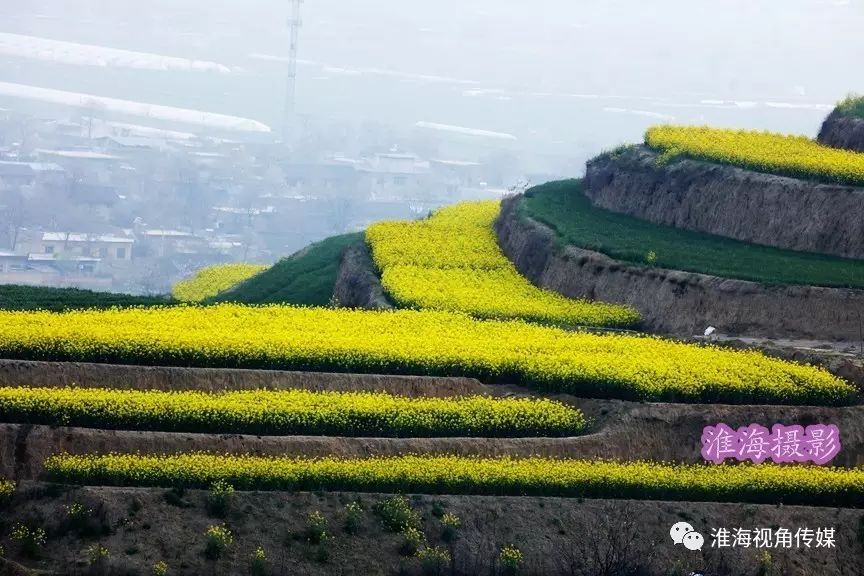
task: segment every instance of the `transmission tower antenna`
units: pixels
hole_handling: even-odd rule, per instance
[[[301,14],[301,5],[304,0],[290,0],[291,4],[291,13],[288,18],[288,26],[290,30],[290,39],[289,56],[286,89],[284,108],[283,129],[283,142],[287,143],[293,126],[296,86],[298,48],[300,29],[302,25]]]

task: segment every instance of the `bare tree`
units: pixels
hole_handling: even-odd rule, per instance
[[[0,223],[4,232],[8,239],[11,251],[15,251],[21,230],[25,223],[26,219],[26,212],[24,198],[20,191],[7,191],[2,194],[2,207],[0,207]]]
[[[653,560],[653,545],[644,541],[638,522],[639,516],[631,505],[605,503],[590,523],[591,529],[585,531],[580,540],[560,545],[557,555],[561,573],[571,576],[637,576],[644,573]]]

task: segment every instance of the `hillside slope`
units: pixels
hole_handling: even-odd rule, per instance
[[[757,172],[723,164],[680,158],[667,162],[659,153],[640,145],[602,155],[588,162],[585,177],[585,193],[595,206],[659,224],[775,247],[852,258],[864,258],[864,188],[833,184],[820,184],[799,179]]]
[[[268,269],[260,273],[230,290],[206,301],[210,303],[217,302],[231,302],[247,304],[260,304],[281,303],[323,306],[327,305],[332,297],[342,254],[347,247],[363,238],[361,233],[353,233],[329,238],[313,244],[294,254],[281,260]]]
[[[646,328],[653,331],[687,337],[702,333],[708,325],[725,334],[766,338],[797,338],[834,341],[858,342],[860,333],[859,310],[864,309],[864,290],[807,286],[765,284],[667,268],[671,265],[725,266],[714,271],[727,270],[736,252],[730,249],[726,260],[719,248],[741,244],[719,238],[702,246],[699,234],[664,227],[597,209],[576,210],[568,212],[571,200],[556,197],[574,192],[572,183],[558,183],[535,188],[528,194],[538,194],[535,205],[520,196],[505,200],[501,218],[495,223],[500,244],[519,270],[538,285],[572,297],[588,297],[629,304],[641,312]],[[762,277],[776,281],[779,276],[801,270],[806,260],[782,271],[782,263],[765,262]],[[760,259],[732,262],[732,270],[757,271]],[[655,265],[625,260],[638,258],[642,250],[655,250]],[[753,246],[753,255],[768,257],[779,250]],[[675,236],[692,237],[691,241],[669,247],[665,243]],[[640,237],[651,244],[629,243]],[[613,259],[607,253],[614,253],[625,261]]]
[[[654,223],[594,206],[584,193],[582,180],[566,180],[537,186],[526,192],[520,206],[526,215],[553,228],[565,243],[603,253],[616,259],[634,263],[770,284],[864,288],[864,261],[775,248]]]

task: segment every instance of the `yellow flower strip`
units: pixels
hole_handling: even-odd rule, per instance
[[[396,266],[385,269],[382,275],[382,282],[390,295],[404,306],[413,308],[463,312],[480,318],[520,318],[528,321],[569,326],[575,325],[606,326],[614,324],[613,319],[618,318],[620,325],[630,325],[635,318],[628,315],[618,305],[580,300],[571,300],[551,291],[539,289],[524,280],[512,265],[510,267],[492,270],[452,269],[440,269],[409,266]]]
[[[805,136],[795,136],[757,131],[722,129],[700,126],[675,126],[666,125],[649,128],[644,138],[647,145],[671,155],[682,154],[698,159],[735,165],[758,171],[843,184],[864,185],[864,154],[825,146]]]
[[[634,335],[575,332],[517,321],[479,321],[458,313],[404,310],[386,312],[282,306],[247,307],[233,303],[204,307],[189,306],[76,311],[64,313],[36,312],[0,312],[0,356],[9,358],[87,361],[135,364],[311,370],[347,372],[475,376],[489,382],[509,382],[585,396],[657,400],[793,404],[848,404],[856,399],[856,388],[822,369],[783,361],[750,351],[735,351]]]
[[[239,263],[211,266],[197,271],[192,277],[177,283],[172,290],[172,296],[179,301],[188,302],[200,302],[208,298],[215,296],[252,277],[268,267],[263,265]]]
[[[0,504],[4,503],[7,500],[12,497],[15,489],[15,483],[7,480],[0,479]]]
[[[192,453],[151,456],[120,454],[98,455],[54,455],[45,461],[45,471],[51,480],[65,483],[132,486],[166,486],[207,487],[217,480],[223,480],[242,490],[339,490],[381,492],[522,495],[746,502],[864,507],[864,470],[810,466],[746,465],[679,465],[645,462],[615,462],[539,458],[491,458],[420,455],[350,459],[331,457],[316,459]]]
[[[476,317],[490,319],[520,319],[554,324],[617,327],[630,327],[638,324],[639,316],[635,309],[625,306],[564,298],[559,294],[536,287],[520,274],[499,248],[492,225],[501,208],[497,201],[465,203],[442,209],[429,219],[416,222],[384,222],[372,225],[366,232],[367,241],[371,247],[375,263],[382,273],[382,284],[390,296],[401,306],[465,312]]]
[[[319,392],[303,390],[275,390],[231,391],[215,393],[182,391],[168,392],[100,389],[72,387],[52,388],[0,387],[0,421],[95,427],[99,428],[247,434],[410,437],[481,436],[497,437],[566,436],[581,433],[587,424],[581,411],[547,399],[497,399],[485,396],[454,398],[407,398],[380,392]]]

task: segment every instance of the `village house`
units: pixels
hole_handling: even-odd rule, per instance
[[[127,261],[132,259],[132,248],[135,242],[133,238],[109,234],[95,234],[60,232],[47,232],[42,235],[41,253],[47,255],[91,257],[103,260],[122,260]]]

